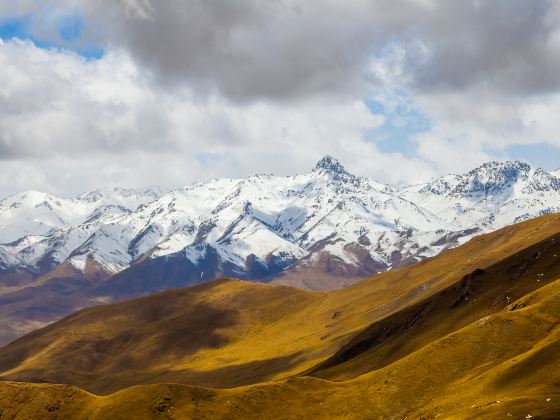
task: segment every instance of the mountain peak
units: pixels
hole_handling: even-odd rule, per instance
[[[324,171],[335,174],[346,174],[347,172],[339,161],[333,157],[329,155],[325,155],[323,158],[318,161],[313,170],[313,172]]]
[[[478,167],[472,170],[471,172],[479,172],[483,170],[504,171],[513,169],[523,171],[528,171],[532,168],[528,163],[517,160],[513,161],[493,161],[484,163]]]

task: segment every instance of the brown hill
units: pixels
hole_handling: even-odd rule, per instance
[[[3,345],[31,331],[46,325],[82,308],[103,302],[110,301],[111,297],[105,297],[90,293],[94,286],[108,278],[109,274],[98,267],[91,258],[86,263],[85,273],[77,270],[69,263],[61,264],[45,274],[36,278],[29,277],[28,281],[0,286],[0,345]]]
[[[195,265],[181,253],[153,259],[144,258],[128,268],[116,274],[106,272],[90,257],[86,263],[85,272],[76,269],[68,262],[58,265],[39,275],[24,271],[0,271],[0,347],[31,331],[60,319],[80,309],[100,303],[116,302],[143,296],[164,290],[191,286],[236,273],[235,268],[219,259],[215,249],[208,248],[205,264]],[[305,260],[286,270],[271,269],[263,273],[259,272],[259,264],[254,261],[254,267],[247,266],[247,277],[259,282],[285,285],[310,290],[332,290],[352,284],[367,276],[385,268],[373,266],[364,262],[360,265],[369,269],[353,267],[327,253],[320,253],[320,258],[312,262]]]
[[[307,418],[319,417],[388,418],[432,418],[437,416],[461,418],[493,418],[500,416],[555,418],[560,412],[560,339],[560,263],[560,216],[550,215],[479,237],[460,247],[406,268],[391,271],[334,292],[308,292],[286,287],[222,280],[186,289],[165,292],[132,301],[86,309],[24,337],[0,350],[0,370],[4,380],[15,381],[68,383],[104,396],[96,396],[72,387],[4,382],[0,388],[0,409],[10,414],[111,418],[147,417],[168,414],[175,418]]]

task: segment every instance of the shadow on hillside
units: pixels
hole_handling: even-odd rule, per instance
[[[478,269],[457,280],[453,285],[421,301],[383,318],[373,323],[354,336],[332,356],[307,372],[311,375],[327,379],[337,378],[341,373],[346,379],[349,371],[353,377],[390,365],[397,360],[414,352],[427,344],[455,331],[483,317],[502,310],[521,297],[557,279],[560,275],[560,265],[557,257],[560,253],[560,235],[554,235],[483,270]],[[413,296],[408,294],[405,301],[412,301]],[[391,303],[383,309],[388,309]]]
[[[84,388],[91,392],[106,394],[134,385],[143,384],[178,383],[188,385],[215,388],[232,388],[252,384],[266,382],[279,373],[286,371],[297,364],[298,359],[302,356],[303,352],[297,352],[287,356],[265,359],[239,364],[233,364],[210,370],[200,371],[190,369],[166,370],[151,377],[141,377],[137,375],[127,376],[115,376],[104,378],[92,385]]]
[[[84,331],[80,333],[60,336],[57,323],[36,331],[11,343],[2,349],[0,360],[0,371],[5,372],[15,368],[31,355],[40,353],[42,349],[53,346],[57,348],[49,362],[41,368],[25,369],[9,375],[1,376],[2,380],[61,383],[71,383],[88,389],[90,384],[104,383],[108,384],[125,372],[132,372],[131,377],[142,378],[142,372],[153,372],[154,366],[170,366],[201,350],[216,348],[228,344],[229,338],[222,332],[235,325],[238,319],[238,311],[195,302],[191,293],[184,292],[175,300],[170,293],[164,293],[147,303],[135,300],[115,305],[93,307],[76,313],[61,321],[67,325],[67,331]],[[83,318],[94,320],[86,325],[82,323]],[[139,383],[133,379],[130,383]]]

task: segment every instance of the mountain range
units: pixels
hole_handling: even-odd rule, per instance
[[[431,256],[482,231],[488,231],[560,209],[560,180],[557,175],[521,162],[487,163],[465,174],[446,176],[431,182],[402,188],[396,188],[348,173],[337,160],[328,156],[318,162],[310,174],[287,177],[257,175],[244,179],[215,179],[165,193],[157,189],[99,189],[70,199],[33,191],[17,194],[0,201],[0,264],[3,274],[19,270],[38,276],[65,262],[84,272],[88,258],[102,271],[113,275],[144,261],[180,257],[192,264],[196,279],[209,279],[221,274],[253,279],[277,273],[300,263],[313,264],[326,254],[346,269],[348,274],[370,274]]]
[[[316,290],[336,289],[372,274],[409,265],[461,244],[476,235],[541,215],[560,211],[560,179],[557,173],[545,171],[522,162],[490,162],[463,174],[445,176],[426,183],[398,188],[351,174],[334,158],[326,156],[307,174],[284,177],[257,175],[243,179],[214,179],[167,192],[157,189],[101,189],[68,198],[32,191],[17,194],[0,201],[0,342],[6,342],[26,332],[85,306],[133,297],[164,289],[196,284],[223,276],[289,285]]]

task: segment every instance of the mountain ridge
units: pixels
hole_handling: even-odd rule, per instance
[[[365,248],[372,258],[386,269],[392,267],[391,252],[398,251],[411,262],[433,255],[445,248],[433,244],[445,242],[445,237],[461,237],[461,231],[477,229],[485,231],[559,209],[542,200],[540,205],[533,200],[525,213],[495,221],[496,215],[500,213],[500,203],[473,203],[474,199],[487,200],[490,195],[503,203],[509,198],[497,195],[519,193],[525,196],[560,193],[560,180],[555,175],[521,162],[490,162],[462,175],[447,175],[429,183],[397,188],[352,175],[333,157],[325,156],[315,166],[310,174],[288,177],[257,175],[242,179],[214,179],[167,192],[154,189],[99,189],[68,199],[33,191],[16,194],[0,201],[0,267],[12,269],[20,268],[40,274],[67,260],[81,270],[89,254],[110,272],[117,273],[129,267],[139,260],[184,252],[186,257],[197,255],[196,245],[205,242],[217,249],[222,259],[235,266],[233,274],[250,279],[245,266],[249,256],[263,265],[266,277],[266,258],[286,259],[285,269],[319,249],[325,241],[324,250],[348,265],[356,264],[354,254],[345,251],[339,242]],[[416,237],[406,243],[396,237],[395,232],[403,232]],[[480,215],[479,220],[460,215],[461,211]],[[440,203],[453,197],[456,202],[446,208]],[[341,234],[340,224],[334,216],[348,228]],[[519,191],[507,191],[521,183]],[[260,245],[265,242],[274,244],[264,248]]]

